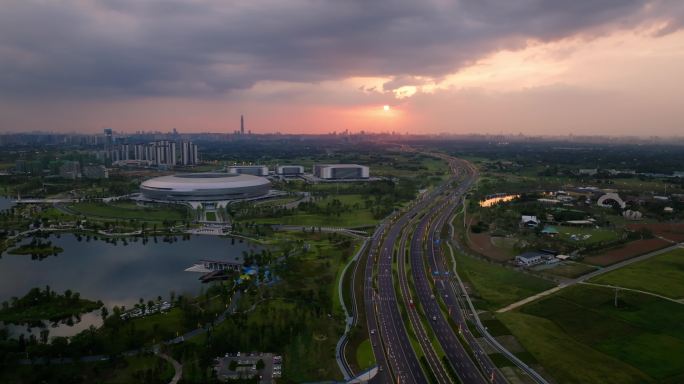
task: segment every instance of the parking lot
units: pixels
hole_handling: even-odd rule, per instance
[[[227,354],[223,357],[216,358],[215,366],[214,368],[217,374],[218,379],[226,381],[230,379],[249,378],[259,376],[259,384],[272,383],[282,376],[282,357],[271,353],[239,353]]]

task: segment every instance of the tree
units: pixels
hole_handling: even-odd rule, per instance
[[[256,368],[257,370],[261,370],[264,369],[265,365],[263,359],[259,359],[256,364]]]
[[[107,309],[106,306],[102,306],[101,311],[101,316],[104,323],[109,314]]]

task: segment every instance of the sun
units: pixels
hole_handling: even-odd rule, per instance
[[[386,112],[390,111],[391,107],[388,105],[384,105],[383,108],[384,111]]]

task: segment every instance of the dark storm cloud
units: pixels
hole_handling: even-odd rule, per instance
[[[682,1],[610,0],[464,0],[460,1],[318,0],[229,1],[127,0],[52,2],[21,0],[5,0],[0,11],[0,95],[11,98],[119,96],[140,95],[211,95],[249,87],[261,80],[312,82],[355,76],[395,76],[397,86],[417,76],[442,76],[495,50],[520,48],[529,39],[552,40],[580,33],[590,36],[610,29],[657,20],[668,20],[663,33],[679,28],[682,21]]]

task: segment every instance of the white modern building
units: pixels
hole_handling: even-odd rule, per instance
[[[369,178],[369,167],[355,164],[316,164],[313,168],[313,172],[314,176],[323,179],[331,180],[350,179],[365,179]]]
[[[522,254],[515,257],[516,263],[521,266],[526,267],[532,266],[540,264],[544,261],[544,254],[539,253],[535,252],[526,252]]]
[[[269,168],[267,166],[259,165],[246,165],[242,166],[232,166],[228,168],[228,172],[232,174],[243,174],[257,176],[268,176],[269,172]]]
[[[295,176],[302,175],[304,172],[304,167],[299,165],[282,165],[277,167],[276,172],[278,175],[285,176]]]
[[[158,201],[222,201],[253,198],[269,194],[271,184],[266,178],[243,174],[217,173],[187,173],[153,178],[142,182],[140,189],[143,196],[148,199]]]

